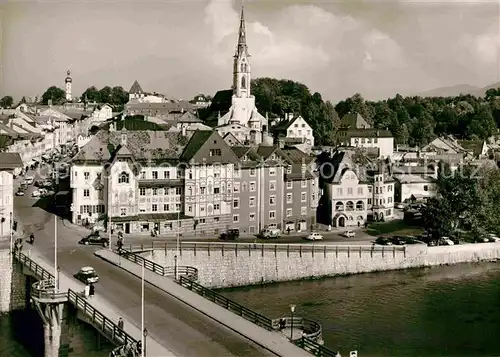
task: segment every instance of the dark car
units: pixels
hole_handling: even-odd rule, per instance
[[[239,230],[237,229],[230,229],[225,232],[220,234],[220,239],[225,240],[234,240],[238,238],[240,234]]]
[[[86,237],[82,238],[79,242],[79,244],[90,245],[101,245],[105,247],[109,246],[109,239],[105,237],[101,237],[98,231],[92,233]]]
[[[392,245],[392,242],[386,237],[379,237],[375,240],[375,244],[382,245]]]
[[[398,236],[394,236],[390,238],[390,242],[395,245],[402,245],[406,244],[406,240],[405,237]]]

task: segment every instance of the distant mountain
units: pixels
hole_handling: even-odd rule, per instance
[[[416,95],[424,97],[443,97],[456,96],[462,94],[472,94],[476,95],[477,93],[481,93],[485,91],[483,88],[478,87],[466,84],[461,84],[457,85],[438,88],[416,94]]]

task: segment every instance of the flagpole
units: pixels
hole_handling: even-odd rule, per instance
[[[177,230],[176,249],[177,253],[176,251],[177,256],[180,256],[180,231],[179,227],[180,221],[180,209],[177,213]],[[175,270],[176,274],[175,278],[176,280],[178,279],[177,272],[178,271],[177,266],[177,259],[175,259]]]
[[[58,275],[58,271],[57,266],[58,268],[57,249],[57,215],[54,215],[54,262],[54,270],[55,268],[54,275],[55,288],[57,292],[58,284],[58,279],[59,279]]]
[[[141,357],[144,357],[144,341],[144,334],[143,332],[145,327],[144,324],[144,259],[143,261],[141,271],[141,346],[142,344],[141,352]]]
[[[10,254],[11,262],[13,257],[14,252],[13,231],[13,212],[10,212]]]

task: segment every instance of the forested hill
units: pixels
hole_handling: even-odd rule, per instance
[[[252,92],[256,99],[256,104],[260,113],[264,115],[268,114],[270,118],[277,117],[283,118],[286,113],[300,113],[313,128],[318,144],[331,144],[340,118],[349,112],[357,112],[375,127],[383,129],[387,128],[393,133],[396,143],[423,146],[437,136],[451,134],[461,139],[485,139],[497,133],[497,129],[500,125],[500,89],[489,89],[484,97],[477,97],[470,95],[463,95],[452,97],[421,97],[417,96],[405,97],[398,95],[390,99],[379,101],[365,101],[359,93],[334,105],[330,101],[325,101],[319,93],[313,93],[303,84],[289,80],[269,78],[259,78],[252,81]],[[218,92],[206,113],[202,114],[202,118],[214,120],[220,110],[221,116],[227,112],[231,103],[231,90]]]

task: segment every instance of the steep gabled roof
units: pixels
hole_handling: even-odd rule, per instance
[[[363,117],[358,113],[347,113],[341,120],[341,124],[340,122],[341,127],[355,129],[366,129],[371,128],[371,127]]]
[[[188,144],[185,148],[181,156],[181,160],[190,161],[196,154],[210,137],[213,133],[210,131],[196,131],[191,138]]]
[[[143,91],[137,80],[135,80],[129,91],[130,94],[136,94],[143,93]]]
[[[23,167],[23,163],[22,161],[19,153],[2,153],[4,152],[0,153],[0,169],[10,169],[21,168]]]

